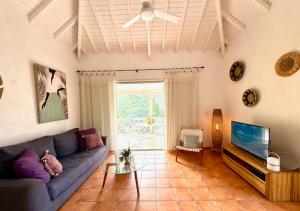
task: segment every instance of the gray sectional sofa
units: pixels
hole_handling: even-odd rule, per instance
[[[33,141],[27,142],[20,144],[0,148],[0,211],[53,211],[58,209],[87,178],[107,156],[107,151],[106,146],[90,150],[90,151],[79,152],[79,145],[77,135],[78,129],[73,129],[69,131],[52,136],[46,136]],[[43,181],[36,179],[26,179],[18,178],[13,171],[12,164],[18,157],[22,151],[27,148],[30,148],[35,150],[39,156],[42,156],[46,150],[50,150],[50,154],[57,156],[63,167],[63,173],[57,177],[51,179],[49,183],[45,184]],[[101,137],[105,145],[106,145],[106,137]]]

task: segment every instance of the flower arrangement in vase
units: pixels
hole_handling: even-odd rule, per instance
[[[130,165],[129,158],[130,160],[131,151],[130,147],[127,149],[123,149],[120,154],[121,156],[120,160],[122,161],[125,160],[125,165]]]

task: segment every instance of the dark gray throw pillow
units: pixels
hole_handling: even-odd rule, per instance
[[[58,158],[62,158],[75,153],[79,150],[79,142],[77,138],[77,133],[79,130],[78,128],[74,128],[74,129],[68,131],[60,134],[54,135],[54,145],[56,152]]]

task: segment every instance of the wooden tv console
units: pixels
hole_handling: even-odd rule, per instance
[[[242,149],[228,143],[223,145],[222,152],[222,161],[226,164],[253,186],[264,195],[268,200],[273,201],[300,201],[300,171],[283,171],[277,172],[269,171],[263,161],[250,153],[249,153]]]

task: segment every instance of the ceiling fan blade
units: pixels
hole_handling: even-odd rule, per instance
[[[180,18],[176,16],[163,12],[156,10],[154,10],[155,17],[157,17],[170,22],[177,23],[179,22]]]
[[[131,19],[122,26],[123,28],[127,28],[131,26],[135,23],[140,20],[140,14],[138,14],[138,15]]]

